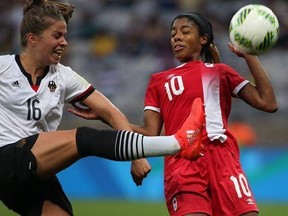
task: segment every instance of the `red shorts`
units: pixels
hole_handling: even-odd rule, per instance
[[[204,157],[200,158],[195,161],[183,160],[180,167],[165,175],[165,197],[168,210],[171,216],[182,216],[191,213],[204,213],[208,215],[219,216],[232,216],[241,215],[248,212],[258,211],[256,203],[248,183],[247,178],[242,170],[239,158],[239,150],[237,145],[232,140],[228,140],[224,143],[219,143],[215,144],[211,143],[206,146],[204,152]]]

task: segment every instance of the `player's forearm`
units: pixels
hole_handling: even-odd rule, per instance
[[[138,133],[148,136],[158,135],[157,134],[153,134],[153,133],[148,131],[147,129],[142,126],[133,124],[130,124],[130,125],[132,128],[134,132]]]
[[[109,117],[107,117],[101,121],[107,122],[105,123],[109,125],[113,128],[117,130],[124,130],[133,131],[133,130],[128,121],[126,117],[123,113],[118,110],[109,113]]]
[[[262,66],[262,65],[257,56],[248,55],[244,57],[246,58],[245,59],[252,75],[254,79],[255,86],[262,100],[267,104],[269,104],[269,107],[272,107],[271,110],[277,110],[277,105],[276,98],[274,92],[273,87],[268,75]]]

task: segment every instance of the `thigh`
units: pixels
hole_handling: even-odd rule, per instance
[[[164,178],[165,186],[165,194],[166,204],[170,215],[177,216],[200,212],[207,215],[211,215],[212,211],[211,202],[209,191],[209,180],[207,170],[207,160],[205,152],[205,157],[197,159],[196,161],[191,161],[182,159],[181,164],[178,168],[165,175],[165,180]]]
[[[198,195],[200,194],[196,194],[189,192],[185,192],[177,194],[176,194],[172,200],[171,204],[167,204],[169,213],[172,216],[184,216],[188,215],[207,216],[212,215],[211,212],[211,208],[209,204],[210,202],[204,197]]]
[[[36,171],[38,176],[45,179],[55,175],[56,174],[66,168],[79,159],[76,142],[76,129],[71,130],[56,131],[40,133],[34,145],[31,150],[35,157],[37,161],[37,169]]]
[[[46,181],[42,181],[35,177],[31,177],[31,179],[16,187],[8,194],[1,200],[8,208],[21,215],[34,216],[38,216],[42,214],[43,206],[45,201],[48,201],[59,207],[52,209],[52,210],[60,212],[66,211],[68,215],[73,215],[72,207],[70,203],[56,177],[54,177]],[[51,210],[46,208],[46,213]]]
[[[222,144],[212,145],[209,146],[210,155],[209,156],[210,164],[208,167],[210,176],[210,184],[211,196],[212,204],[213,216],[234,215],[241,215],[248,212],[258,212],[258,210],[255,199],[253,195],[246,176],[241,166],[238,154],[236,154],[230,150],[229,145],[234,145],[234,143],[229,143],[229,140]]]

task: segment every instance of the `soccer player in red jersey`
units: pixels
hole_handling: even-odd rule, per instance
[[[219,63],[219,57],[213,44],[213,32],[211,24],[204,15],[197,13],[187,13],[176,17],[173,21],[171,27],[171,45],[176,59],[181,63],[178,67],[152,75],[146,91],[145,101],[144,124],[143,128],[133,128],[137,131],[145,133],[149,130],[151,135],[159,135],[163,124],[165,125],[165,134],[170,135],[179,129],[189,112],[189,106],[196,98],[200,97],[205,105],[205,133],[202,141],[205,147],[203,152],[204,156],[194,161],[169,156],[165,157],[165,168],[164,175],[166,204],[170,214],[174,216],[192,215],[203,216],[211,215],[216,216],[236,216],[241,215],[250,216],[258,214],[258,209],[244,172],[241,166],[239,156],[239,149],[236,140],[227,128],[228,120],[231,109],[231,97],[238,97],[253,107],[266,112],[274,112],[278,109],[272,86],[267,75],[261,65],[257,56],[248,55],[237,50],[235,46],[228,44],[231,51],[244,58],[254,79],[254,84],[248,81],[227,65]]]
[[[180,66],[161,72],[152,74],[146,91],[145,100],[144,125],[140,126],[133,125],[134,131],[148,135],[159,135],[164,125],[166,135],[174,134],[180,127],[188,116],[191,104],[197,98],[201,98],[205,108],[205,126],[202,141],[204,145],[203,156],[195,160],[189,160],[166,155],[164,165],[164,186],[166,203],[170,216],[176,216],[254,216],[258,215],[258,209],[246,176],[241,166],[238,145],[236,140],[227,128],[232,102],[232,97],[240,98],[254,108],[267,112],[275,112],[278,108],[272,85],[257,56],[241,53],[233,44],[228,44],[231,51],[245,60],[254,79],[254,83],[248,81],[229,66],[219,62],[219,54],[217,48],[212,44],[214,39],[212,25],[204,15],[192,12],[179,15],[174,19],[171,25],[171,45],[176,59],[180,62]],[[146,159],[132,161],[131,173],[135,183],[140,186],[150,170]],[[79,109],[78,115],[84,117],[88,115]]]

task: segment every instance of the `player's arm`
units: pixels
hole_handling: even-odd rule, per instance
[[[159,113],[151,110],[146,110],[144,113],[144,124],[140,126],[141,125],[132,125],[132,127],[134,131],[148,136],[156,136],[160,135],[161,130],[163,124]],[[147,175],[149,173],[145,172],[147,169],[147,160],[139,159],[141,160],[136,160],[131,162],[131,166],[130,171],[132,178],[134,182],[137,186],[142,185],[143,180]]]
[[[159,113],[151,110],[147,110],[144,112],[144,116],[143,125],[139,125],[131,124],[132,127],[134,131],[148,136],[156,136],[160,135],[160,134],[162,127],[163,124]]]
[[[127,119],[123,113],[114,105],[112,104],[110,100],[103,95],[103,94],[96,90],[83,101],[83,103],[91,110],[86,112],[86,117],[91,119],[94,118],[99,118],[106,122],[112,127],[115,129],[120,130],[127,130],[132,131],[132,129]],[[81,111],[77,114],[80,115]]]
[[[149,110],[148,110],[144,112],[144,124],[142,125],[130,124],[134,132],[149,136],[156,136],[160,134],[162,128],[162,124],[163,124],[161,119],[159,113]],[[76,104],[72,106],[75,108],[72,108],[70,106],[67,110],[77,116],[81,117],[85,119],[94,120],[100,120],[107,124],[110,124],[106,120],[101,117],[101,114],[97,113],[92,109],[88,107],[83,107],[77,106]]]
[[[126,118],[119,109],[114,106],[106,97],[99,92],[95,91],[95,92],[85,99],[83,102],[88,108],[86,109],[78,107],[75,107],[75,109],[67,109],[72,113],[78,116],[82,117],[86,119],[100,119],[107,123],[115,129],[121,129],[132,130],[131,126]],[[133,180],[137,186],[142,184],[143,179],[147,177],[148,173],[151,171],[151,167],[147,160],[148,159],[140,159],[132,162],[131,167],[131,175]],[[146,132],[139,127],[138,133],[142,132],[146,134],[150,133],[148,128]]]
[[[267,112],[277,112],[278,107],[272,84],[266,72],[262,66],[257,56],[245,54],[240,52],[236,47],[229,43],[230,50],[239,56],[244,58],[247,64],[254,79],[255,84],[249,83],[242,88],[238,94],[240,98],[253,107],[260,110]]]

